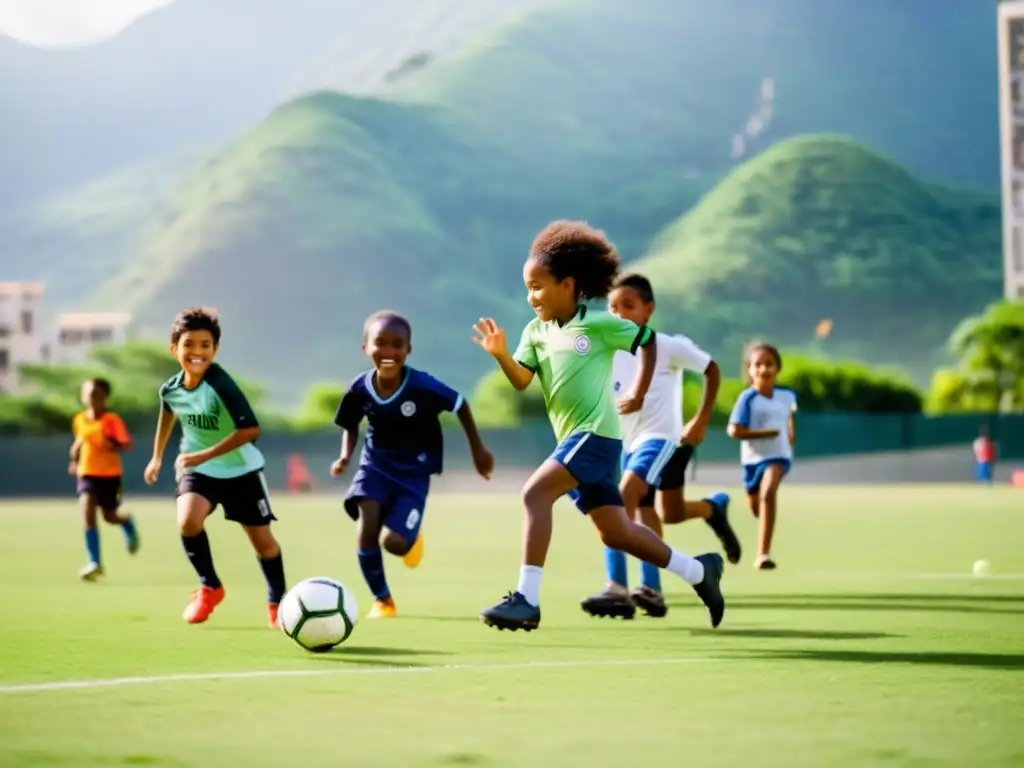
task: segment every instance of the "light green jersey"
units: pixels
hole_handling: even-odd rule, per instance
[[[214,446],[236,430],[259,426],[256,418],[247,400],[238,386],[223,368],[214,363],[210,365],[198,387],[190,390],[183,386],[183,373],[179,373],[167,381],[160,389],[161,407],[177,416],[181,425],[182,435],[180,446],[180,453],[190,453]],[[265,463],[262,453],[250,442],[236,449],[188,470],[213,478],[233,478],[262,469]]]
[[[537,317],[526,326],[513,357],[520,364],[535,373],[540,382],[549,418],[559,442],[576,433],[586,432],[613,439],[621,439],[620,423],[611,382],[613,360],[616,351],[625,350],[632,353],[652,340],[653,332],[648,328],[601,311],[590,311],[582,304],[577,315],[562,327],[556,321],[544,322]]]

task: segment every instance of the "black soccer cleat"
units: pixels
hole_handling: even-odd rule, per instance
[[[583,599],[580,604],[583,611],[595,617],[610,617],[630,620],[634,618],[636,613],[636,607],[628,594],[624,591],[608,587],[601,592]]]
[[[538,628],[541,616],[539,607],[531,605],[521,593],[510,591],[502,601],[488,609],[481,611],[480,616],[482,622],[488,626],[503,630],[517,631],[521,629],[528,632]]]
[[[662,594],[651,587],[645,585],[641,585],[632,591],[630,598],[633,604],[642,611],[649,617],[658,618],[666,616],[668,609]]]
[[[720,588],[720,583],[724,569],[723,557],[715,553],[698,555],[695,559],[702,563],[704,567],[704,578],[699,584],[692,586],[707,609],[712,628],[717,628],[723,619],[725,610],[725,600]]]
[[[729,562],[736,565],[741,559],[742,550],[740,542],[728,520],[728,508],[731,499],[726,493],[719,493],[705,499],[712,507],[712,514],[706,521],[722,544],[724,551]]]

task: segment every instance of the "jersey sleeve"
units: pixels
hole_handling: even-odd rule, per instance
[[[357,431],[364,416],[365,396],[358,384],[360,379],[356,379],[349,387],[339,402],[334,419],[335,425],[346,431]]]
[[[634,355],[637,349],[650,343],[654,338],[654,333],[647,325],[639,326],[629,320],[622,319],[608,313],[597,313],[588,325],[595,330],[608,345],[614,349],[627,351]]]
[[[172,379],[162,385],[159,390],[158,396],[160,400],[163,412],[168,413],[173,413],[173,409],[169,405],[167,401],[166,396],[171,386]]]
[[[237,384],[225,370],[218,368],[214,374],[207,373],[205,380],[214,390],[232,419],[236,429],[246,429],[260,426],[257,419],[246,397]]]
[[[535,347],[533,341],[533,324],[532,322],[524,328],[518,345],[513,355],[513,359],[521,365],[535,374],[538,369],[539,363]]]
[[[444,383],[429,374],[421,373],[419,378],[418,387],[433,411],[437,413],[448,412],[456,413],[462,406],[465,400],[462,395]]]
[[[751,404],[756,393],[753,389],[748,389],[743,392],[737,400],[732,411],[729,419],[729,423],[738,425],[749,428],[751,425]]]
[[[130,435],[124,422],[118,414],[108,413],[103,416],[103,431],[104,435],[120,446],[124,446],[131,442]]]
[[[703,373],[707,370],[712,358],[709,354],[695,344],[692,340],[685,336],[679,335],[672,336],[658,335],[659,356],[663,349],[668,355],[673,368],[681,368]]]
[[[77,414],[72,418],[71,427],[72,434],[75,439],[77,439],[80,437],[81,427],[80,429],[81,421],[81,414]]]

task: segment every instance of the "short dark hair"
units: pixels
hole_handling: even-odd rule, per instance
[[[371,328],[378,324],[383,325],[395,324],[401,326],[405,331],[410,342],[411,342],[412,331],[411,324],[405,317],[391,310],[383,310],[372,313],[367,319],[364,324],[363,335],[363,344],[367,342]]]
[[[111,395],[112,389],[111,383],[105,378],[97,377],[86,380],[88,381],[85,382],[90,384],[95,388],[103,392],[105,396],[109,397]]]
[[[574,279],[578,298],[589,299],[606,298],[611,289],[620,267],[620,258],[614,246],[603,232],[590,227],[586,222],[561,220],[550,223],[537,235],[531,247],[530,258],[546,268],[556,280],[561,281],[570,277]]]
[[[649,279],[637,273],[628,273],[618,278],[613,285],[613,289],[624,288],[629,288],[633,290],[640,296],[641,300],[647,303],[654,303],[654,293]]]
[[[219,315],[216,309],[205,307],[190,307],[179,312],[172,323],[170,338],[172,344],[176,344],[185,332],[206,330],[211,334],[215,345],[219,345],[221,337],[221,329]]]
[[[749,381],[749,374],[746,370],[749,366],[751,357],[758,351],[764,351],[771,355],[775,360],[778,371],[782,370],[783,364],[781,355],[778,349],[773,345],[765,341],[753,341],[747,348],[744,358],[744,375]]]

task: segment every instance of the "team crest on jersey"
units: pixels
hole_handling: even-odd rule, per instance
[[[401,404],[400,409],[403,416],[409,417],[413,416],[416,412],[416,406],[414,402],[410,401],[406,401]]]
[[[576,336],[573,342],[573,347],[577,354],[586,355],[589,351],[591,347],[591,342],[588,336],[582,334],[577,336]]]
[[[620,391],[621,389],[621,382],[619,381],[615,381],[613,385],[613,389],[616,393]]]

